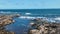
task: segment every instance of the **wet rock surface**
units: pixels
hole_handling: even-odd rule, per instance
[[[13,19],[14,18],[21,16],[19,14],[15,14],[13,15],[0,15],[0,34],[14,34],[16,33],[11,31],[5,30],[5,27],[3,26],[6,26],[15,22]]]
[[[36,19],[32,20],[30,24],[31,26],[29,31],[28,34],[60,34],[60,23],[50,23],[41,19]],[[34,24],[31,24],[32,23]]]

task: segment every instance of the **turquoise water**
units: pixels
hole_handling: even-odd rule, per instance
[[[8,9],[4,10],[0,10],[0,13],[9,14],[9,13],[12,14],[16,13],[21,14],[21,16],[17,18],[14,18],[15,21],[14,24],[11,24],[7,26],[5,26],[6,28],[6,30],[13,31],[17,34],[27,34],[28,30],[30,26],[29,24],[31,20],[31,19],[38,18],[43,18],[49,21],[50,22],[55,22],[56,20],[60,22],[60,18],[59,20],[60,16],[60,9],[17,9],[11,10],[13,9],[7,10]]]

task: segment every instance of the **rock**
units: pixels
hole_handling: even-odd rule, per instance
[[[4,27],[4,26],[14,23],[12,22],[16,22],[13,20],[13,18],[21,16],[19,14],[15,14],[13,15],[1,15],[0,18],[0,34],[15,34],[15,32],[6,31]]]

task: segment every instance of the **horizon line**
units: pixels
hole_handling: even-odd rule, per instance
[[[41,8],[44,9],[60,9],[60,8]],[[5,9],[0,9],[1,10],[7,10]],[[9,9],[8,8],[8,10],[9,10]]]

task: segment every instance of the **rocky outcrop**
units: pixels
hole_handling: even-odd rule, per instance
[[[60,23],[50,23],[42,20],[35,20],[35,22],[33,22],[33,24],[31,24],[31,30],[29,32],[31,32],[29,34],[60,34]],[[33,28],[33,27],[36,27],[36,28]],[[34,26],[32,27],[32,26]],[[38,23],[39,22],[39,23]],[[42,24],[41,24],[42,23]],[[33,28],[33,29],[32,28]]]
[[[15,22],[13,19],[14,18],[21,16],[19,14],[15,14],[13,15],[1,15],[0,18],[0,34],[15,34],[15,32],[13,32],[5,30],[4,26],[11,24]]]

